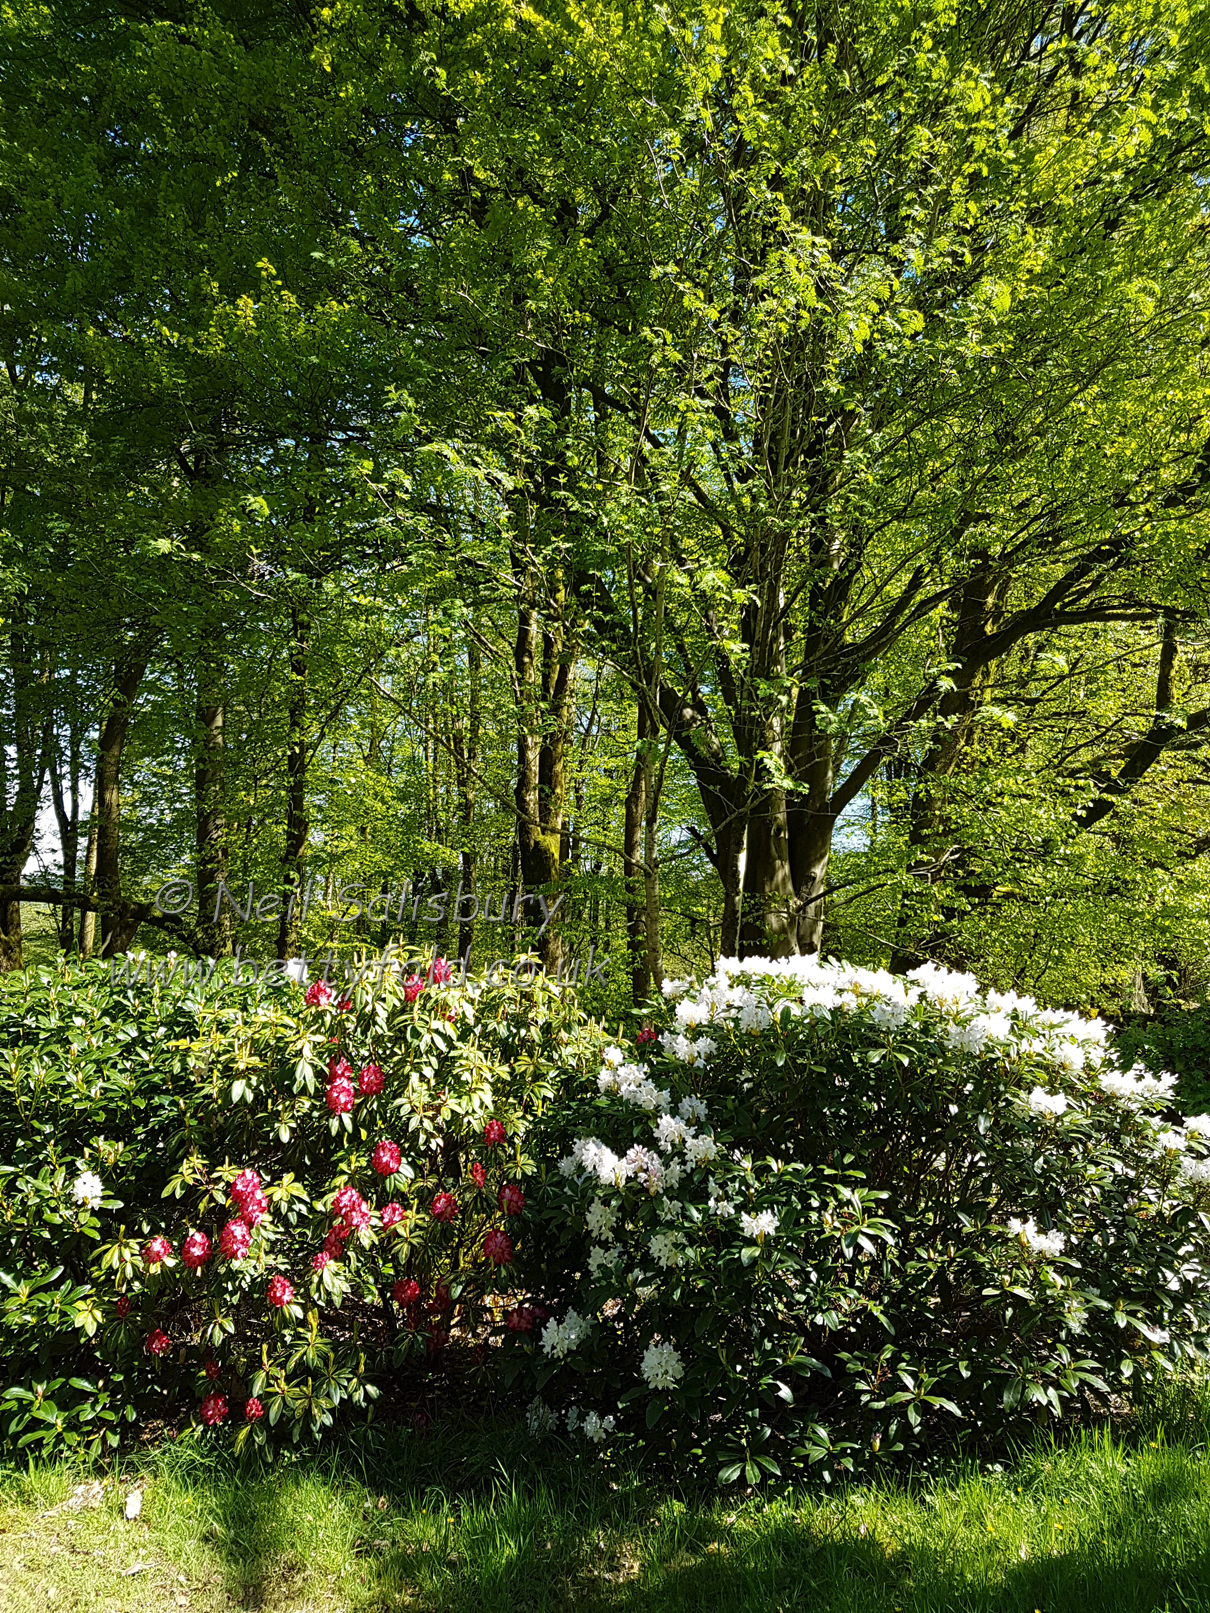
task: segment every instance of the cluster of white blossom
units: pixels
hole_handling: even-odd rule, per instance
[[[1066,1113],[1070,1106],[1067,1098],[1062,1094],[1049,1093],[1039,1086],[1035,1086],[1026,1101],[1030,1109],[1037,1114],[1050,1118],[1056,1118]]]
[[[740,1215],[741,1230],[745,1236],[753,1237],[760,1241],[767,1235],[774,1235],[778,1229],[778,1216],[772,1211],[766,1210],[753,1216],[745,1212]]]
[[[1165,1072],[1155,1076],[1138,1063],[1126,1072],[1108,1071],[1100,1074],[1098,1078],[1099,1084],[1106,1093],[1133,1105],[1139,1106],[1153,1102],[1157,1103],[1170,1101],[1176,1081],[1175,1075]]]
[[[73,1184],[72,1193],[75,1203],[91,1209],[100,1206],[103,1192],[103,1184],[98,1175],[84,1170]]]
[[[1031,1254],[1056,1257],[1062,1254],[1066,1243],[1066,1236],[1058,1231],[1043,1232],[1039,1231],[1033,1217],[1023,1222],[1016,1218],[1010,1218],[1007,1224],[1010,1233],[1022,1239]]]
[[[591,1332],[591,1323],[570,1308],[561,1323],[552,1317],[545,1325],[541,1339],[543,1353],[562,1359],[574,1350]]]
[[[673,1345],[662,1342],[652,1342],[646,1349],[641,1365],[642,1375],[650,1387],[657,1390],[672,1388],[684,1372],[683,1361]]]

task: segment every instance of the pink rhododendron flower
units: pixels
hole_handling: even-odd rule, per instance
[[[368,1226],[370,1219],[369,1207],[358,1192],[350,1186],[346,1186],[337,1193],[333,1202],[333,1212],[340,1218],[346,1231],[359,1230]]]
[[[506,1183],[501,1186],[498,1195],[498,1203],[501,1210],[508,1216],[514,1216],[519,1214],[523,1211],[525,1204],[525,1198],[521,1189],[514,1184]]]
[[[490,1119],[485,1123],[483,1135],[486,1146],[491,1147],[504,1143],[506,1139],[506,1133],[504,1125],[496,1119]]]
[[[294,1296],[294,1291],[291,1284],[283,1277],[275,1274],[269,1281],[267,1291],[267,1298],[269,1303],[276,1308],[282,1308],[291,1302]]]
[[[431,1213],[437,1221],[447,1224],[452,1223],[457,1216],[459,1207],[456,1200],[450,1192],[439,1192],[431,1202]]]
[[[343,998],[338,1004],[338,1010],[342,1012],[347,1012],[351,1010],[353,1006],[351,998]]]
[[[147,1335],[145,1347],[151,1353],[156,1356],[163,1356],[171,1347],[171,1339],[163,1330],[156,1328]]]
[[[351,1080],[353,1073],[352,1067],[347,1058],[342,1055],[337,1059],[330,1060],[328,1067],[330,1081],[345,1079]]]
[[[486,1172],[484,1167],[480,1162],[476,1161],[470,1165],[470,1176],[476,1188],[482,1190],[486,1185]]]
[[[485,1235],[483,1243],[483,1252],[489,1260],[498,1265],[506,1265],[513,1260],[513,1245],[511,1239],[500,1229],[492,1229]]]
[[[381,1213],[381,1223],[384,1231],[394,1227],[404,1220],[406,1211],[401,1203],[393,1202],[386,1204]]]
[[[404,982],[403,992],[405,999],[408,1003],[414,1003],[425,987],[425,982],[419,975],[413,974]]]
[[[312,1258],[312,1267],[317,1273],[321,1272],[337,1257],[325,1247],[315,1254]]]
[[[309,1007],[325,1006],[331,1003],[335,994],[327,982],[321,979],[314,982],[307,990],[304,997],[305,1004]]]
[[[119,1320],[126,1318],[129,1314],[131,1307],[129,1298],[124,1295],[117,1297],[115,1305],[115,1314]]]
[[[207,1379],[213,1381],[217,1379],[221,1376],[222,1370],[221,1366],[215,1359],[208,1359],[204,1364],[204,1373]]]
[[[335,1114],[351,1112],[355,1103],[355,1095],[352,1081],[345,1076],[332,1081],[327,1089],[326,1098],[327,1106]]]
[[[150,1239],[143,1252],[144,1263],[150,1266],[156,1265],[172,1256],[172,1246],[168,1239],[162,1236],[155,1236]]]
[[[211,1258],[212,1249],[209,1238],[202,1231],[196,1231],[189,1234],[182,1245],[181,1258],[183,1264],[193,1270],[200,1270]]]
[[[251,1236],[248,1226],[243,1219],[229,1221],[224,1227],[219,1239],[221,1252],[229,1261],[236,1262],[243,1260],[249,1252]]]
[[[439,957],[434,959],[430,969],[430,975],[433,982],[438,985],[448,984],[452,977],[452,968],[446,959]]]
[[[206,1396],[201,1403],[200,1414],[202,1421],[208,1426],[216,1426],[226,1419],[229,1409],[227,1399],[220,1393],[215,1392]]]
[[[255,1228],[268,1212],[268,1201],[265,1193],[258,1188],[247,1196],[242,1207],[242,1219],[249,1228]]]
[[[359,1073],[358,1080],[359,1091],[365,1096],[375,1096],[382,1092],[384,1085],[384,1076],[379,1066],[372,1062],[365,1065]]]
[[[237,1176],[230,1187],[230,1198],[242,1212],[247,1201],[260,1191],[262,1184],[258,1173],[250,1169],[244,1169]]]
[[[508,1330],[515,1332],[527,1332],[532,1331],[535,1321],[535,1313],[531,1307],[523,1305],[509,1309],[505,1315],[505,1324]]]
[[[397,1304],[405,1308],[415,1304],[420,1298],[421,1292],[420,1285],[414,1280],[405,1280],[401,1279],[394,1284],[392,1291],[392,1297]]]
[[[258,1421],[264,1414],[264,1409],[260,1400],[255,1397],[250,1397],[245,1404],[245,1416],[248,1421]]]
[[[374,1170],[382,1176],[389,1176],[399,1171],[402,1161],[401,1152],[397,1144],[388,1139],[381,1139],[373,1151],[371,1162]]]

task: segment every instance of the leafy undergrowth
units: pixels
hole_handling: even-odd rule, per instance
[[[1210,1606],[1210,1389],[1172,1388],[1122,1433],[1080,1431],[1066,1447],[1042,1441],[997,1472],[965,1467],[927,1482],[855,1485],[835,1493],[679,1494],[624,1466],[590,1468],[556,1446],[535,1447],[517,1426],[389,1434],[268,1469],[239,1468],[206,1447],[182,1443],[116,1475],[53,1464],[0,1475],[0,1606],[8,1613],[36,1609],[270,1609],[301,1613],[366,1613],[382,1609],[499,1613],[565,1609],[804,1610],[816,1613],[1152,1613]],[[131,1491],[142,1493],[138,1517],[125,1517]]]

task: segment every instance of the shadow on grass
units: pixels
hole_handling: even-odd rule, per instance
[[[192,1497],[193,1510],[221,1558],[227,1594],[242,1607],[265,1609],[321,1608],[356,1613],[407,1609],[415,1613],[562,1613],[563,1609],[790,1613],[1171,1613],[1210,1608],[1210,1459],[1205,1450],[1209,1411],[1205,1397],[1136,1426],[1127,1447],[1107,1435],[1084,1435],[1065,1446],[1038,1442],[1001,1476],[971,1468],[916,1485],[890,1480],[829,1495],[801,1491],[766,1500],[673,1489],[623,1466],[601,1465],[554,1448],[544,1454],[516,1426],[447,1428],[426,1437],[391,1429],[268,1469],[239,1469],[208,1454],[165,1453],[160,1466],[165,1484]],[[1171,1446],[1163,1434],[1165,1414],[1182,1442]]]

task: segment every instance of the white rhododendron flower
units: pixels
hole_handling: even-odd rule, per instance
[[[602,1267],[611,1267],[622,1252],[616,1244],[608,1246],[594,1246],[589,1254],[588,1263],[590,1271],[594,1278],[599,1277]]]
[[[1049,1117],[1057,1117],[1065,1113],[1069,1107],[1068,1099],[1062,1094],[1049,1093],[1039,1086],[1035,1087],[1026,1100],[1030,1109],[1036,1113]]]
[[[77,1204],[91,1209],[99,1206],[102,1198],[103,1190],[103,1183],[97,1174],[85,1171],[76,1180],[72,1188],[72,1195]]]
[[[648,1347],[642,1359],[641,1368],[642,1375],[650,1387],[655,1390],[672,1388],[683,1374],[684,1370],[680,1355],[671,1344],[653,1342]]]
[[[1166,1072],[1154,1076],[1140,1064],[1136,1064],[1127,1072],[1105,1071],[1098,1076],[1099,1086],[1108,1094],[1119,1098],[1133,1105],[1140,1105],[1152,1101],[1159,1103],[1169,1101],[1176,1082],[1176,1075]]]
[[[678,1115],[687,1122],[699,1124],[705,1122],[707,1118],[707,1107],[704,1101],[700,1097],[692,1096],[685,1096],[680,1101],[678,1108]],[[1202,1117],[1207,1119],[1207,1128],[1210,1132],[1210,1117]]]
[[[622,1049],[614,1045],[605,1048],[602,1054],[602,1059],[605,1064],[618,1068],[625,1063],[625,1055]]]
[[[612,1232],[618,1211],[617,1205],[597,1197],[591,1201],[585,1215],[586,1226],[594,1238],[603,1239],[608,1237]]]
[[[1178,1153],[1183,1151],[1186,1146],[1186,1138],[1181,1131],[1170,1128],[1163,1128],[1154,1134],[1153,1141],[1157,1151]]]
[[[685,1156],[688,1163],[693,1166],[714,1161],[718,1153],[717,1146],[712,1136],[708,1134],[689,1136],[685,1143]]]
[[[738,1026],[741,1032],[752,1035],[761,1034],[771,1026],[773,1016],[766,1004],[759,1000],[750,1000],[741,1008],[738,1017]]]
[[[687,1126],[683,1120],[670,1114],[663,1114],[653,1128],[658,1145],[663,1153],[693,1137],[693,1129]]]
[[[1184,1128],[1187,1134],[1210,1138],[1210,1115],[1189,1116],[1184,1122]]]
[[[664,997],[670,999],[678,998],[689,990],[690,982],[686,980],[665,979],[661,988]]]
[[[685,997],[678,1003],[674,1016],[677,1024],[684,1028],[694,1028],[708,1021],[711,1016],[711,1004]]]
[[[1058,1231],[1040,1232],[1032,1217],[1023,1222],[1016,1218],[1010,1218],[1007,1224],[1010,1233],[1022,1239],[1031,1253],[1048,1255],[1054,1257],[1062,1254],[1066,1243],[1066,1236]]]
[[[740,1215],[741,1229],[746,1236],[762,1239],[765,1235],[774,1235],[778,1228],[778,1218],[773,1211],[763,1211],[754,1216],[745,1212]]]
[[[573,1309],[569,1309],[561,1323],[552,1317],[545,1325],[541,1339],[542,1350],[546,1355],[562,1359],[574,1350],[591,1332],[591,1323],[581,1316]]]
[[[540,1396],[535,1396],[527,1408],[526,1419],[529,1431],[533,1437],[543,1437],[550,1434],[557,1428],[559,1421],[558,1413],[544,1403]]]
[[[585,1437],[597,1444],[603,1443],[606,1438],[615,1429],[615,1418],[611,1415],[602,1418],[596,1411],[589,1411],[584,1418],[582,1427]]]
[[[1199,1158],[1187,1155],[1180,1161],[1179,1172],[1180,1180],[1185,1185],[1196,1188],[1210,1185],[1210,1158]]]
[[[675,1231],[653,1233],[649,1240],[649,1249],[653,1260],[664,1269],[678,1267],[683,1257],[684,1235]]]

